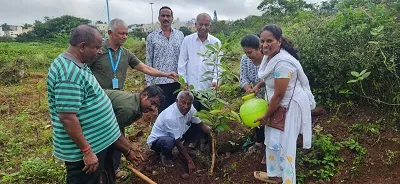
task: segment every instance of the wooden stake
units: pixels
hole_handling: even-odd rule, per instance
[[[217,132],[215,132],[213,136],[213,134],[211,134],[212,139],[211,143],[212,141],[212,161],[210,170],[210,174],[212,177],[213,173],[215,164],[215,156],[216,158],[215,148]]]
[[[130,170],[136,175],[145,181],[150,184],[158,184],[146,176],[136,169],[130,166],[128,166],[126,167]]]

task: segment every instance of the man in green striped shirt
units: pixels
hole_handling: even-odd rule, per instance
[[[102,180],[107,183],[114,183],[115,179],[115,174],[113,171],[112,153],[115,148],[124,153],[128,160],[133,162],[136,158],[130,150],[127,142],[122,139],[110,100],[100,86],[88,67],[85,63],[95,59],[102,53],[101,49],[102,39],[100,34],[94,27],[86,25],[81,25],[73,30],[69,41],[70,45],[67,51],[59,55],[50,66],[47,79],[48,98],[51,120],[53,128],[53,138],[54,156],[59,159],[65,161],[67,172],[67,183],[98,183]],[[104,173],[108,173],[106,177],[102,177]]]

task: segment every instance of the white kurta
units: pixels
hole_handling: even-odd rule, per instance
[[[197,54],[200,53],[204,54],[207,51],[206,44],[213,44],[217,43],[221,46],[221,43],[219,39],[209,34],[207,38],[203,43],[199,38],[197,32],[192,34],[185,37],[181,45],[179,58],[178,65],[178,74],[184,78],[188,85],[193,85],[196,91],[203,90],[211,87],[212,83],[217,81],[217,76],[215,72],[212,80],[208,80],[204,81],[208,76],[204,76],[204,73],[208,71],[214,72],[213,66],[206,65],[204,61],[204,57]],[[219,64],[219,60],[216,62]]]
[[[283,50],[269,61],[268,62],[265,56],[259,72],[259,77],[263,79],[266,85],[266,99],[269,103],[274,93],[274,80],[277,78],[289,78],[289,84],[285,95],[280,104],[282,106],[288,106],[290,100],[293,92],[294,94],[287,113],[286,112],[285,130],[281,131],[267,126],[265,129],[265,136],[267,173],[269,177],[282,177],[284,184],[289,184],[296,183],[295,161],[296,155],[296,145],[298,134],[303,133],[303,148],[311,148],[311,120],[311,109],[316,105],[312,95],[312,93],[310,98],[306,91],[309,90],[308,81],[303,79],[305,75],[303,69],[293,62],[299,61],[292,57],[285,51]]]

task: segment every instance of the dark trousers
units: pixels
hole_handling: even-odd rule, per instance
[[[255,142],[258,143],[264,143],[265,136],[264,134],[265,126],[260,126],[262,127],[256,127],[255,130]]]
[[[159,138],[152,143],[151,149],[155,151],[156,153],[160,153],[164,155],[167,159],[172,159],[172,151],[175,146],[175,139],[172,137],[168,136],[164,136]],[[201,129],[199,125],[197,124],[192,124],[188,130],[182,137],[181,141],[185,141],[185,144],[194,142],[199,140],[201,137],[206,135]]]
[[[176,82],[172,83],[166,84],[157,84],[157,86],[161,88],[163,91],[164,97],[165,95],[165,100],[163,104],[162,103],[158,109],[158,112],[159,114],[165,109],[175,102],[177,97],[177,95],[178,93],[173,94],[175,93],[173,92],[180,88],[180,84]]]
[[[122,154],[119,150],[115,149],[114,149],[112,153],[113,165],[114,171],[118,170],[119,167],[121,163],[121,158]],[[125,136],[125,130],[122,126],[122,129],[120,126],[120,129],[122,136]]]
[[[193,104],[193,105],[197,111],[206,110],[208,109],[203,105],[202,105],[197,97],[195,97]]]
[[[112,153],[114,149],[113,145],[109,147],[102,151],[96,154],[99,162],[99,166],[97,170],[93,173],[87,174],[81,170],[85,167],[84,161],[72,162],[65,162],[67,173],[67,179],[66,184],[97,184],[102,183],[107,184],[111,184],[115,183],[115,173],[113,168],[113,164]]]

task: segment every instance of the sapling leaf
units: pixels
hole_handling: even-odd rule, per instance
[[[194,90],[194,85],[189,85],[189,90],[192,90],[190,91]]]
[[[234,119],[240,122],[241,122],[241,118],[240,117],[236,112],[232,111],[231,110],[231,114]]]
[[[372,72],[367,72],[363,74],[361,78],[364,79],[368,77],[371,73]]]
[[[175,94],[181,91],[183,89],[178,89],[174,91],[173,94]]]
[[[206,54],[198,52],[197,55],[201,56],[206,57]]]
[[[358,72],[354,71],[352,71],[351,74],[352,75],[356,77],[359,77],[360,75]]]
[[[231,130],[231,129],[228,125],[224,124],[220,125],[222,126],[224,130]]]
[[[213,80],[213,77],[208,77],[200,81],[201,82],[210,81],[208,80]]]
[[[219,125],[217,127],[216,125],[216,129],[219,133],[220,132],[225,130],[223,126]]]
[[[365,69],[363,70],[359,73],[360,76],[364,74],[367,70]]]
[[[213,52],[217,52],[217,49],[211,44],[207,44],[206,47],[207,49]]]
[[[210,114],[216,115],[214,114],[218,114],[224,111],[217,109],[216,110],[212,110],[211,109]]]
[[[213,123],[208,119],[203,119],[199,118],[203,121],[202,122],[206,124],[206,125],[213,126]]]

